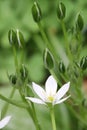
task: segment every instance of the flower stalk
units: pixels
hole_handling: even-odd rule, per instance
[[[67,53],[67,54],[69,57],[70,61],[72,61],[72,56],[69,48],[69,44],[67,34],[64,22],[63,20],[59,21],[61,22],[61,24],[63,32],[65,39],[66,47],[65,45]]]
[[[48,40],[46,35],[41,24],[41,22],[39,22],[37,23],[39,28],[44,41],[45,41],[46,46],[50,51],[53,55],[54,58],[57,63],[59,61],[56,59],[59,59],[58,55],[57,55],[53,45],[50,41],[49,43],[49,40]]]
[[[54,107],[51,107],[50,110],[51,119],[52,125],[53,130],[56,130],[56,125],[54,112]]]
[[[19,69],[18,65],[18,61],[16,52],[16,48],[13,46],[12,45],[14,57],[14,61],[16,70],[17,75],[18,73],[18,67]]]

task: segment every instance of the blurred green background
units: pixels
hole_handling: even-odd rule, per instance
[[[45,47],[44,42],[41,37],[38,27],[35,22],[34,22],[32,17],[31,10],[34,0],[0,0],[0,93],[1,93],[6,96],[9,96],[9,94],[12,88],[9,84],[9,81],[7,76],[7,72],[11,74],[15,72],[14,67],[14,63],[12,49],[10,43],[9,45],[8,37],[8,33],[9,29],[13,28],[14,29],[18,29],[23,33],[25,41],[25,57],[26,55],[25,62],[24,62],[27,67],[29,71],[29,75],[32,82],[33,81],[43,84],[46,78],[49,74],[48,70],[45,69],[43,61],[43,52]],[[55,42],[55,44],[60,44],[60,46],[63,46],[62,42],[64,42],[64,38],[63,37],[62,32],[59,21],[58,21],[56,13],[56,9],[58,1],[56,0],[37,0],[42,10],[43,18],[42,22],[43,24],[44,30],[46,31],[47,35],[50,39],[50,36]],[[10,123],[3,129],[6,130],[22,130],[26,129],[35,130],[34,125],[31,119],[26,111],[22,109],[16,108],[14,106],[10,105],[9,107],[8,114],[12,115],[12,119]],[[80,12],[84,20],[84,30],[86,30],[87,18],[87,0],[60,0],[65,4],[67,12],[67,15],[65,19],[67,28],[71,27],[75,23],[75,19],[78,12]],[[62,105],[57,106],[55,110],[57,122],[57,127],[58,125],[59,129],[66,130],[82,130],[80,125],[80,128],[77,128],[77,119],[72,116],[74,115],[70,115],[69,111],[67,111],[66,107],[64,104],[60,104]],[[38,117],[38,119],[42,125],[42,130],[46,129],[47,130],[51,130],[50,116],[47,108],[46,108],[42,106],[35,105]],[[81,53],[85,55],[87,50],[85,46],[87,45],[85,45]],[[15,93],[14,98],[20,100],[18,93]],[[0,100],[0,111],[2,107],[4,102]],[[20,56],[20,48],[18,51],[18,56]],[[74,124],[71,123],[73,122]]]

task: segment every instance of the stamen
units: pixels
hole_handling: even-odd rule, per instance
[[[50,96],[49,95],[48,100],[52,102],[54,99],[54,97]]]

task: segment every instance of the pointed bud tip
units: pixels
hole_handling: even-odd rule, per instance
[[[58,19],[63,20],[65,17],[66,13],[66,9],[65,5],[61,2],[59,2],[57,9],[57,15]]]
[[[54,60],[53,56],[50,51],[46,48],[44,52],[43,57],[44,64],[47,69],[53,69],[54,67]]]
[[[34,3],[32,7],[32,13],[34,21],[38,23],[38,21],[39,23],[42,17],[42,15],[40,7],[37,2],[34,2]]]

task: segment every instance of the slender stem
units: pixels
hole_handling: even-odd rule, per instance
[[[2,118],[6,115],[9,105],[9,103],[7,101],[6,104],[3,106],[1,114],[1,118]],[[15,88],[13,88],[11,94],[10,94],[9,98],[10,100],[13,96],[15,92]]]
[[[12,46],[13,48],[14,59],[16,71],[18,74],[18,61],[17,57],[16,50],[14,46]]]
[[[31,104],[32,108],[35,121],[36,126],[36,130],[40,130],[41,128],[39,123],[37,117],[34,105],[31,101]]]
[[[17,106],[15,107],[28,108],[28,105],[26,104],[17,102],[8,98],[7,98],[0,94],[0,99],[1,99],[11,104]]]
[[[52,126],[53,130],[56,130],[56,124],[55,120],[54,111],[53,106],[50,110],[51,119],[52,123]]]
[[[80,31],[78,33],[78,42],[79,44],[77,54],[77,58],[79,58],[82,47],[82,35]]]
[[[64,76],[61,72],[60,75],[65,82],[67,82],[68,79],[67,78],[65,74]]]
[[[33,120],[34,122],[33,114],[32,110],[29,104],[25,98],[24,94],[23,96],[22,94],[19,90],[19,93],[24,103],[25,102],[26,103],[28,107],[26,109]]]
[[[35,110],[33,103],[31,103],[32,109],[31,108],[29,104],[25,98],[21,93],[19,90],[20,95],[22,99],[22,100],[28,104],[28,108],[26,108],[26,109],[31,117],[36,127],[36,130],[40,130],[40,126],[38,122]]]
[[[59,59],[58,55],[57,55],[53,45],[51,42],[50,43],[44,31],[40,22],[39,21],[38,26],[39,28],[44,41],[45,41],[45,43],[46,47],[50,50],[53,55],[56,62],[58,63],[58,59]]]
[[[43,39],[45,42],[46,47],[50,50],[53,55],[54,58],[57,64],[58,64],[58,60],[59,58],[52,43],[50,42],[49,41],[44,31],[40,22],[39,21],[38,26],[42,35]],[[59,78],[56,78],[59,83],[60,84],[61,84],[59,80],[57,79]],[[64,32],[65,32],[65,31],[64,30]],[[52,72],[53,74],[53,71]],[[55,77],[56,77],[56,76],[55,75]],[[62,76],[62,78],[63,78],[63,77]]]
[[[66,50],[70,60],[72,59],[72,56],[69,48],[69,44],[67,34],[64,22],[62,19],[61,22],[63,33],[65,38],[66,46],[65,45],[66,49]]]

